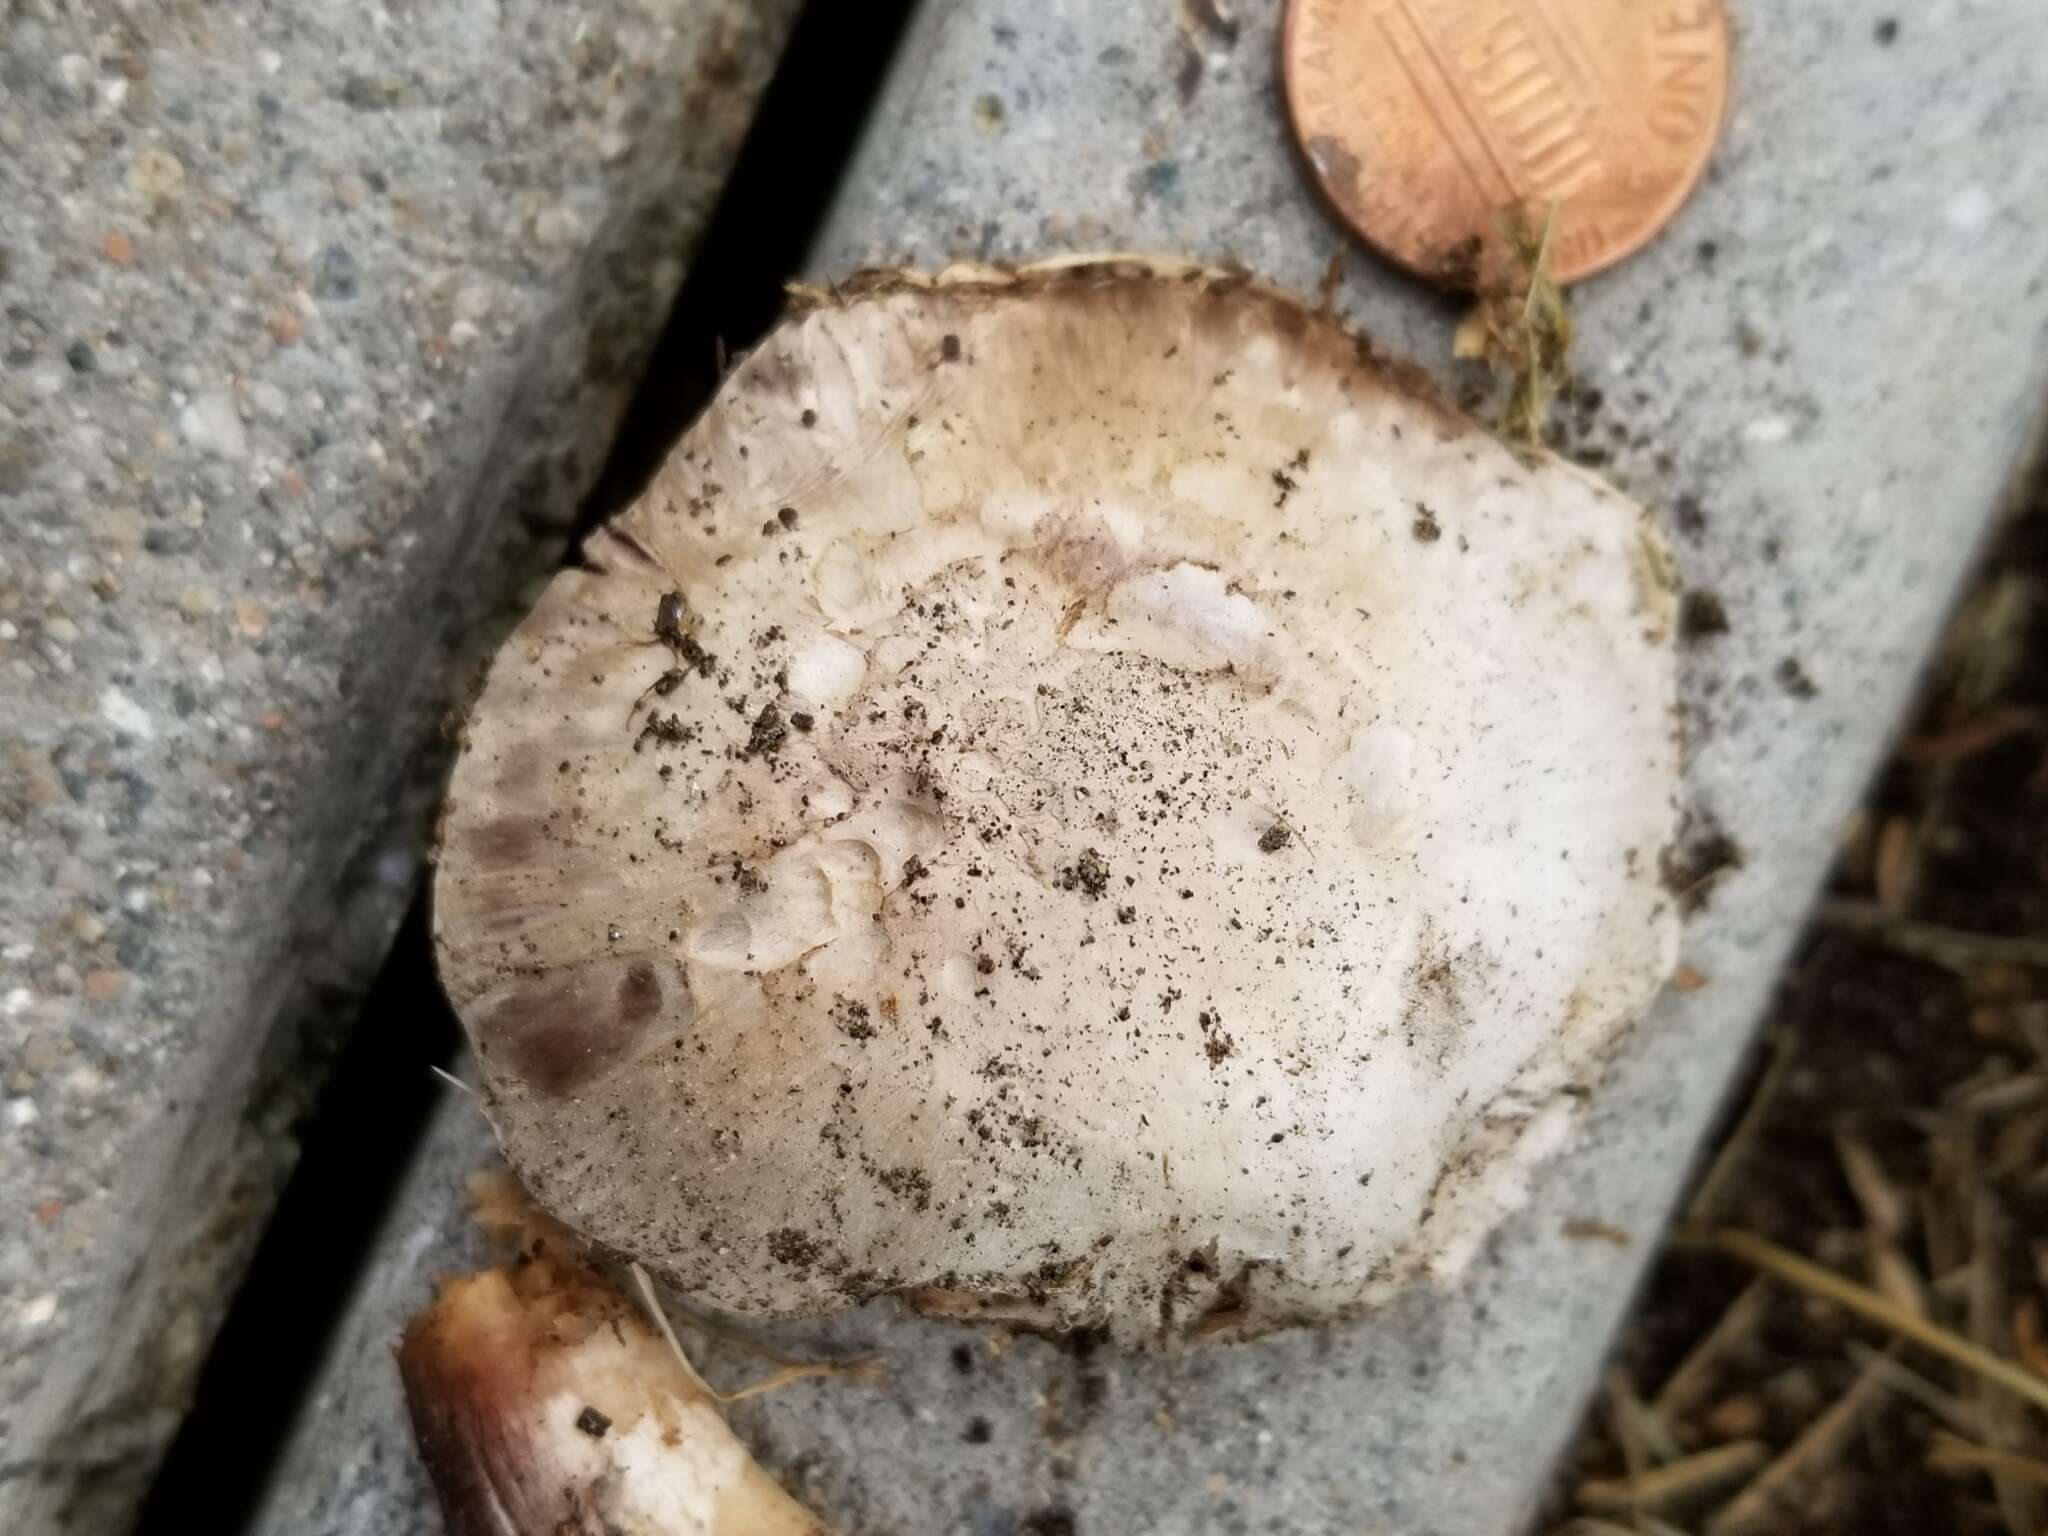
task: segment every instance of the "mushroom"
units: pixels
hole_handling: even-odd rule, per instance
[[[825,1526],[781,1489],[747,1452],[722,1415],[719,1397],[702,1381],[661,1317],[653,1322],[578,1254],[575,1241],[498,1180],[486,1178],[476,1186],[483,1219],[519,1242],[517,1263],[450,1279],[406,1330],[397,1355],[408,1409],[451,1536],[561,1536],[599,1532],[618,1536],[830,1536]]]
[[[737,368],[638,501],[596,534],[500,653],[468,726],[444,822],[434,918],[441,976],[475,1046],[501,1144],[540,1203],[607,1251],[632,1256],[700,1301],[757,1316],[812,1314],[899,1292],[939,1312],[1097,1327],[1134,1346],[1351,1316],[1420,1279],[1454,1277],[1568,1133],[1603,1064],[1674,966],[1678,919],[1656,872],[1676,827],[1673,605],[1661,545],[1641,508],[1568,463],[1507,448],[1334,320],[1244,276],[1166,260],[1105,258],[1000,270],[870,274],[829,292],[799,292],[790,315]]]

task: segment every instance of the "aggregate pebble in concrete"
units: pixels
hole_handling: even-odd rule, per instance
[[[521,602],[523,584],[555,561],[795,13],[794,0],[447,0],[401,5],[15,0],[0,22],[0,883],[0,1529],[120,1530],[175,1421],[217,1317],[290,1156],[289,1124],[413,886],[441,766],[434,727]]]
[[[2048,52],[2048,13],[2031,0],[1942,1],[1882,14],[1846,0],[1731,0],[1737,34],[1735,113],[1709,181],[1655,246],[1575,293],[1579,367],[1604,400],[1568,413],[1572,448],[1661,510],[1689,588],[1716,594],[1728,629],[1698,634],[1684,662],[1694,852],[1721,826],[1746,859],[1711,883],[1685,949],[1709,985],[1667,998],[1636,1036],[1594,1104],[1586,1134],[1461,1283],[1355,1327],[1142,1360],[1029,1337],[1009,1343],[871,1307],[831,1323],[782,1330],[784,1348],[878,1348],[895,1370],[887,1392],[805,1383],[736,1413],[768,1463],[847,1531],[1099,1536],[1130,1531],[1505,1536],[1526,1519],[1828,861],[1835,831],[1873,765],[2048,387],[2048,114],[2033,62]],[[1061,249],[1157,247],[1243,262],[1306,292],[1344,241],[1298,174],[1273,87],[1277,5],[1140,0],[1105,6],[963,0],[923,12],[814,265],[822,276],[877,259],[1015,258]],[[468,1249],[444,1247],[462,1198],[451,1173],[488,1154],[473,1105],[452,1105],[309,1411],[266,1532],[431,1531],[387,1353],[399,1320]],[[1458,386],[1448,357],[1453,308],[1359,255],[1344,262],[1343,308]],[[745,1381],[760,1363],[719,1345],[705,1359],[714,1381]],[[1633,1234],[1627,1245],[1567,1236],[1571,1220],[1606,1222]]]

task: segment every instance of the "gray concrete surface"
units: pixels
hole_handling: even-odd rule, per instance
[[[1008,1344],[873,1307],[826,1325],[788,1329],[786,1344],[882,1350],[896,1369],[889,1391],[801,1384],[737,1414],[768,1463],[849,1532],[1119,1533],[1506,1534],[1526,1520],[1829,859],[1837,827],[1874,764],[2048,388],[2048,111],[2039,74],[2048,16],[2033,0],[1941,0],[1901,10],[1887,45],[1872,6],[1847,0],[1733,0],[1738,52],[1735,112],[1710,179],[1661,240],[1633,262],[1576,290],[1579,368],[1605,399],[1572,438],[1668,519],[1685,583],[1721,597],[1733,629],[1687,651],[1688,801],[1699,829],[1724,828],[1745,856],[1687,928],[1686,956],[1710,985],[1665,999],[1616,1065],[1579,1142],[1456,1288],[1409,1298],[1360,1326],[1169,1358],[1124,1358],[1026,1338]],[[1018,257],[1066,248],[1156,246],[1246,263],[1306,291],[1344,241],[1305,187],[1284,136],[1272,71],[1277,5],[1244,3],[1224,26],[1212,6],[933,0],[920,19],[813,266],[824,274],[877,258]],[[475,1249],[460,1233],[458,1172],[488,1156],[488,1138],[469,1103],[451,1102],[314,1399],[261,1529],[270,1533],[397,1533],[439,1528],[412,1460],[388,1350],[400,1318]],[[1455,384],[1445,305],[1355,253],[1345,260],[1345,310]],[[1595,1218],[1635,1234],[1627,1248],[1567,1237],[1571,1218]],[[759,1366],[714,1345],[712,1377],[743,1380]]]
[[[794,0],[448,0],[390,5],[17,0],[0,8],[0,1225],[0,1531],[112,1531],[125,1528],[292,1152],[288,1128],[413,887],[441,763],[435,727],[535,576],[555,562],[795,12]]]

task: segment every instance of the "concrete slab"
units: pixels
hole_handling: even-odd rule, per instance
[[[0,756],[0,1530],[106,1532],[126,1527],[291,1154],[289,1128],[413,888],[442,761],[435,728],[537,574],[554,565],[794,16],[795,0],[452,1],[389,7],[235,1],[198,7],[25,0],[0,20]]]
[[[1686,956],[1710,985],[1666,998],[1617,1063],[1580,1140],[1457,1288],[1415,1295],[1363,1325],[1172,1358],[1132,1359],[1025,1337],[1007,1345],[877,1307],[783,1337],[784,1347],[877,1348],[896,1369],[886,1393],[807,1384],[746,1405],[736,1416],[769,1464],[843,1529],[1037,1536],[1058,1532],[1510,1533],[1525,1520],[1756,1021],[1858,790],[1877,758],[2048,388],[2048,111],[2033,62],[2048,48],[2048,14],[2028,0],[1936,0],[1889,23],[1845,0],[1736,0],[1736,109],[1709,182],[1648,253],[1575,291],[1578,366],[1605,403],[1573,419],[1573,447],[1664,512],[1687,586],[1718,595],[1731,627],[1687,650],[1688,799],[1701,845],[1719,828],[1743,854],[1687,928]],[[876,259],[1014,258],[1063,249],[1157,247],[1245,263],[1307,292],[1345,241],[1307,189],[1287,143],[1273,79],[1277,4],[1087,6],[1026,0],[935,0],[921,15],[813,267],[823,275]],[[454,1173],[489,1154],[472,1106],[451,1104],[332,1362],[262,1528],[274,1532],[432,1531],[386,1352],[400,1319],[463,1254]],[[1454,384],[1446,305],[1362,256],[1348,256],[1342,307]],[[1573,1218],[1594,1218],[1635,1234],[1628,1247],[1567,1237]],[[713,1344],[712,1378],[744,1380],[756,1366]]]

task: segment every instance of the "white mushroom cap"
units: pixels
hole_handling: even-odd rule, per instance
[[[1344,1316],[1425,1275],[1454,1275],[1526,1184],[1674,963],[1676,916],[1657,869],[1675,828],[1673,602],[1642,510],[1563,462],[1509,450],[1332,321],[1269,289],[1214,270],[1120,259],[928,278],[892,273],[802,303],[732,375],[641,499],[593,539],[588,567],[560,575],[495,663],[454,775],[435,903],[442,976],[475,1044],[505,1151],[546,1208],[703,1300],[758,1315],[818,1312],[880,1293],[930,1287],[1138,1342]]]

